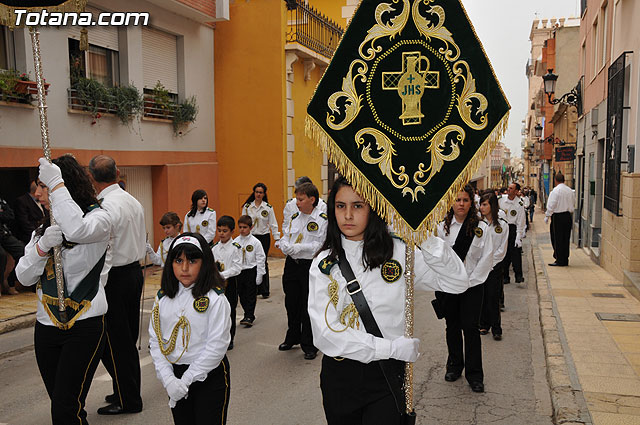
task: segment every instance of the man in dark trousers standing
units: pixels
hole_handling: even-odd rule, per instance
[[[114,393],[104,399],[110,404],[97,410],[99,414],[108,415],[140,412],[143,406],[140,392],[141,376],[138,351],[136,346],[139,330],[139,314],[143,277],[139,261],[146,255],[146,237],[143,207],[137,200],[118,185],[119,171],[113,158],[103,155],[98,155],[89,162],[89,170],[101,205],[110,215],[112,224],[111,239],[112,267],[110,271],[105,289],[108,305],[106,317],[107,341],[102,358],[102,362],[112,378]]]
[[[545,214],[545,224],[551,219],[550,232],[551,241],[554,251],[553,256],[555,260],[550,266],[568,266],[569,251],[570,245],[570,237],[572,226],[572,213],[575,203],[575,191],[564,184],[565,179],[562,173],[558,172],[555,176],[554,181],[556,185],[550,194],[547,203],[547,208]]]

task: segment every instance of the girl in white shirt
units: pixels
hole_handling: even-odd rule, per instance
[[[230,342],[230,306],[224,294],[224,282],[215,265],[212,253],[206,241],[199,233],[184,233],[176,238],[171,246],[162,277],[160,290],[156,298],[149,327],[150,349],[158,377],[167,391],[175,424],[190,424],[201,423],[201,418],[207,418],[209,423],[226,424],[230,390],[229,364],[225,354]]]
[[[192,203],[190,209],[185,216],[184,221],[184,229],[188,232],[198,233],[202,235],[210,246],[211,246],[216,233],[216,225],[217,221],[216,217],[216,213],[214,209],[208,207],[208,196],[205,190],[199,189],[193,192],[191,199]]]
[[[418,356],[419,339],[404,337],[405,317],[404,313],[405,295],[405,243],[390,235],[386,224],[352,188],[345,178],[339,178],[332,188],[328,202],[328,227],[326,240],[310,266],[308,308],[315,346],[324,353],[320,382],[326,419],[329,425],[340,424],[400,424],[405,409],[403,396],[397,397],[382,372],[380,361],[385,360],[403,376],[404,362],[415,362]],[[429,237],[415,253],[415,289],[432,290],[460,293],[467,289],[469,283],[463,264],[453,251],[439,237]],[[340,270],[338,255],[343,250],[383,337],[377,337],[366,331],[347,289],[347,283]]]

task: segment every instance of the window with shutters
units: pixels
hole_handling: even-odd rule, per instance
[[[142,47],[143,75],[145,106],[144,116],[149,118],[172,119],[174,106],[178,101],[178,62],[177,39],[175,35],[150,27],[142,27]]]
[[[16,69],[15,61],[15,57],[13,37],[13,32],[8,29],[7,27],[0,25],[0,69]]]

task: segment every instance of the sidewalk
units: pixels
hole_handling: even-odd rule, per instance
[[[568,267],[551,267],[547,264],[553,262],[553,251],[543,213],[538,212],[527,235],[531,239],[538,284],[541,319],[547,358],[548,377],[552,393],[555,423],[592,423],[596,425],[609,425],[640,424],[640,302],[617,280],[602,268],[591,261],[588,254],[572,245]]]

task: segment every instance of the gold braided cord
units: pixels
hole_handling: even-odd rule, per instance
[[[67,0],[67,1],[57,6],[37,7],[26,7],[18,6],[14,7],[2,4],[0,4],[0,24],[9,27],[12,31],[16,26],[16,17],[15,10],[22,10],[26,9],[28,13],[40,13],[43,9],[50,13],[60,13],[75,12],[79,13],[84,11],[88,0]],[[25,26],[24,23],[19,26]],[[24,22],[24,14],[22,21]]]
[[[441,198],[429,214],[416,229],[412,228],[402,217],[386,198],[340,149],[338,145],[314,118],[307,114],[305,121],[305,135],[316,143],[343,176],[352,184],[354,188],[387,223],[393,223],[395,232],[406,241],[412,241],[418,245],[434,232],[438,223],[442,220],[453,203],[457,194],[470,180],[482,164],[485,158],[494,148],[497,143],[503,138],[508,126],[509,113],[508,110],[484,141],[476,153],[454,181],[450,188]]]
[[[177,363],[188,349],[190,338],[191,329],[189,321],[183,314],[173,328],[168,344],[165,344],[162,335],[159,313],[159,305],[156,303],[152,311],[153,328],[156,334],[160,351],[171,364]],[[182,337],[182,341],[183,349],[179,357],[174,361],[169,360],[167,356],[173,352],[176,346],[177,338],[180,328],[183,328]]]

